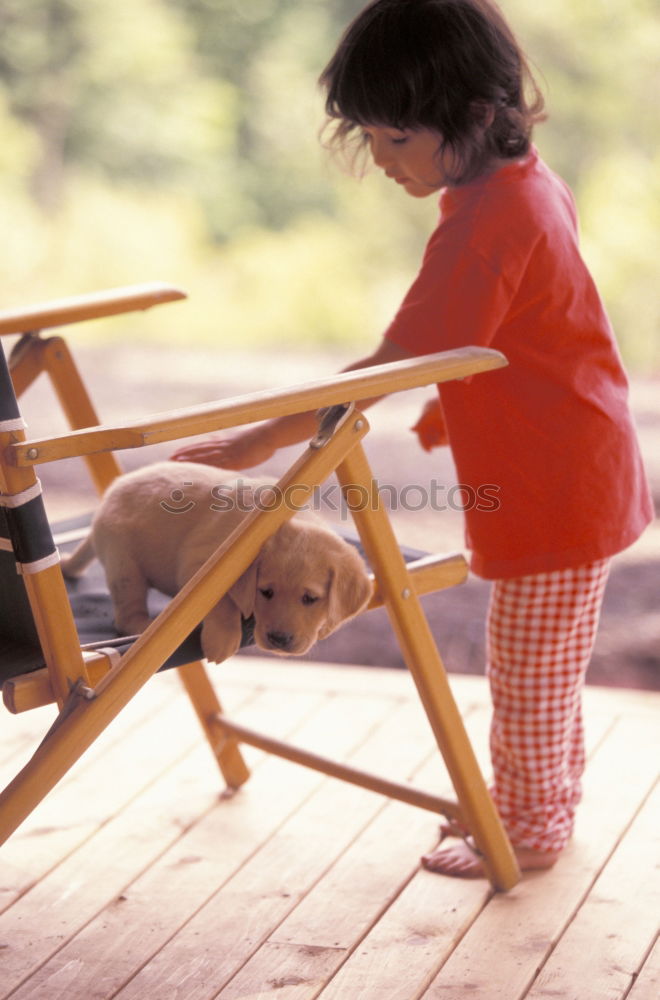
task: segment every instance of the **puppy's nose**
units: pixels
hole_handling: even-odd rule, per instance
[[[273,648],[278,649],[285,650],[289,648],[293,641],[293,637],[291,634],[278,631],[271,631],[267,633],[267,639],[269,643]]]

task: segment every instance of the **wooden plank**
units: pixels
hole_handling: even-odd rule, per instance
[[[390,802],[370,825],[270,937],[271,941],[307,947],[340,949],[347,953],[369,928],[380,912],[399,893],[418,867],[420,853],[426,848],[432,827],[426,814],[398,802]]]
[[[460,552],[450,554],[439,554],[426,556],[407,564],[407,569],[414,587],[414,592],[419,596],[461,584],[467,580],[468,574],[468,567],[464,556]],[[370,610],[383,606],[384,598],[377,580],[371,574],[374,581],[374,593],[366,609]]]
[[[300,1000],[313,996],[325,985],[321,996],[341,1000],[351,996],[366,1000],[392,999],[409,1000],[423,990],[467,928],[479,913],[488,894],[484,883],[439,878],[420,869],[386,910],[346,961],[346,950],[317,944],[267,942],[220,993],[223,1000],[236,1000],[274,995],[280,1000]],[[488,770],[488,725],[489,713],[487,689],[481,678],[454,678],[460,699],[480,706],[467,719],[469,736],[482,768]],[[598,744],[603,734],[602,726],[589,725],[589,749]],[[335,912],[335,901],[328,894],[325,907],[332,920]],[[425,788],[430,785],[429,775],[421,773],[420,779]],[[437,766],[434,761],[430,766],[432,772]]]
[[[131,733],[127,726],[99,741],[65,778],[56,791],[44,800],[3,848],[2,909],[6,908],[55,866],[82,845],[114,815],[189,752],[199,740],[199,725],[183,699],[171,699],[158,711],[158,702],[146,697],[141,699],[141,725]],[[214,775],[213,789],[219,786],[219,776]],[[238,708],[238,702],[233,695],[230,707]],[[148,704],[153,708],[149,715],[142,715]],[[177,734],[165,741],[162,733]],[[137,758],[141,766],[134,766]]]
[[[62,780],[60,788],[77,780],[77,776],[112,751],[115,746],[128,739],[132,730],[143,727],[149,719],[166,709],[180,693],[179,687],[171,682],[175,679],[165,675],[131,702],[115,722],[85,754],[78,763]],[[0,764],[0,787],[12,777],[24,764],[44,737],[56,717],[56,710],[52,706],[38,709],[20,716],[8,715],[1,732],[6,736],[6,756]],[[26,820],[16,838],[28,836],[28,831],[37,827],[38,821],[34,814]],[[16,737],[16,752],[11,752],[11,733]],[[3,847],[3,856],[7,856],[8,847]],[[243,699],[247,693],[243,691]]]
[[[361,693],[370,698],[377,688],[379,697],[406,698],[417,698],[412,679],[407,670],[399,668],[356,665],[339,665],[320,661],[312,663],[278,657],[244,656],[240,654],[222,664],[223,685],[239,686],[266,685],[275,690],[303,690],[330,693]],[[632,715],[658,719],[660,712],[660,692],[587,686],[584,691],[584,703],[586,712],[587,738],[595,715],[606,717],[611,721]],[[490,694],[482,676],[452,673],[449,677],[455,700],[463,711],[490,705]],[[441,637],[438,643],[442,651]]]
[[[310,799],[218,893],[214,895],[187,925],[169,942],[118,996],[122,1000],[149,995],[169,997],[184,989],[186,1000],[212,997],[317,882],[332,863],[341,863],[342,855],[362,828],[383,810],[383,799],[344,784],[324,780]],[[422,715],[417,705],[409,703],[399,707],[351,758],[357,766],[367,766],[379,761],[382,768],[403,778],[432,747],[431,734],[424,731]],[[350,721],[352,711],[346,711],[347,699],[339,698],[331,711],[334,722],[333,743],[346,737],[340,734],[342,717]],[[407,857],[407,871],[416,861],[415,848]]]
[[[346,997],[358,997],[362,1000],[409,1000],[421,994],[479,914],[486,899],[483,882],[468,882],[458,879],[443,879],[420,870],[384,914],[323,991],[323,1000],[342,1000]],[[483,711],[470,716],[470,736],[482,768],[487,771],[488,746],[486,721],[487,713]],[[591,736],[597,744],[601,735],[600,730],[590,726]],[[483,720],[482,725],[474,726],[477,720]]]
[[[25,756],[43,736],[52,723],[57,713],[53,706],[46,706],[20,716],[11,716],[3,712],[3,721],[0,727],[0,767],[12,762]]]
[[[637,690],[616,688],[616,690],[607,687],[587,685],[584,691],[584,705],[590,719],[598,709],[618,718],[630,714],[657,718],[660,711],[660,692],[641,689]]]
[[[308,952],[312,958],[312,969],[304,978],[314,983],[318,977],[316,948],[326,963],[328,953],[335,956],[329,972],[334,973],[321,993],[325,1000],[344,1000],[349,997],[367,1000],[410,1000],[420,994],[481,911],[493,891],[484,880],[444,879],[418,867],[410,880],[375,919],[365,935],[356,934],[351,946],[340,949],[288,941],[288,975],[292,977],[294,968],[305,968]],[[264,972],[268,975],[273,953],[279,946],[276,935],[268,943],[265,953],[257,956],[220,995],[225,1000],[235,1000],[252,994],[248,976],[254,976],[253,986],[264,989]],[[291,998],[311,998],[317,994],[307,986],[297,982],[290,992]],[[328,919],[332,917],[332,908],[328,907]],[[278,961],[283,965],[283,954]]]
[[[466,932],[478,917],[491,892],[483,880],[446,879],[420,869],[410,882],[327,985],[322,993],[324,1000],[344,1000],[350,996],[363,1000],[411,1000],[421,994]]]
[[[124,889],[165,850],[179,839],[183,831],[216,805],[217,793],[211,784],[206,749],[199,745],[192,753],[136,799],[16,903],[2,917],[2,974],[0,996],[65,998],[68,994],[68,978],[73,977],[76,968],[69,963],[61,989],[54,973],[47,987],[42,986],[42,977],[53,970],[50,959],[56,962],[58,953],[74,935],[104,907],[118,915],[123,914]],[[107,968],[94,964],[97,983],[108,973]],[[132,924],[132,934],[139,935],[142,929]],[[44,922],[43,914],[49,914],[49,920]],[[94,963],[94,955],[87,958]]]
[[[64,435],[34,439],[25,444],[14,444],[6,450],[7,462],[22,467],[110,450],[130,449],[257,422],[272,418],[380,396],[417,387],[471,376],[504,366],[507,362],[500,353],[486,348],[468,347],[395,363],[374,366],[291,387],[252,393],[230,399],[148,416],[139,421],[72,432]]]
[[[347,997],[358,997],[362,1000],[411,1000],[423,991],[464,934],[478,916],[490,894],[484,882],[442,878],[420,869],[360,943],[322,992],[323,999],[342,1000]],[[488,734],[490,713],[485,706],[469,715],[468,732],[482,770],[488,771]]]
[[[655,789],[630,827],[527,995],[528,1000],[539,1000],[550,995],[560,996],[565,1000],[585,1000],[585,995],[605,1000],[621,1000],[626,997],[649,949],[657,936],[660,911],[660,784]]]
[[[98,983],[100,967],[104,973],[104,989],[112,995],[192,916],[214,891],[248,860],[254,850],[267,841],[279,824],[304,801],[321,779],[307,771],[269,757],[255,772],[244,790],[214,808],[170,845],[162,844],[157,852],[152,852],[149,868],[143,863],[134,869],[132,879],[126,869],[119,883],[102,875],[103,895],[93,893],[98,918],[89,920],[85,928],[80,920],[75,930],[81,932],[37,971],[23,991],[16,993],[16,998],[43,996],[89,999]],[[246,714],[263,726],[266,715],[277,732],[289,731],[295,718],[303,740],[315,734],[322,744],[339,742],[347,746],[363,737],[378,716],[380,707],[362,704],[354,731],[337,732],[337,712],[315,696],[282,697],[265,691],[260,698],[260,709]],[[88,859],[88,863],[98,870],[103,860]],[[144,817],[138,818],[136,828],[142,832]],[[319,709],[309,714],[313,704]],[[303,719],[299,711],[306,705]],[[121,906],[115,901],[120,893]],[[214,945],[219,940],[213,932]]]
[[[421,816],[391,802],[336,864],[220,993],[222,1000],[269,995],[276,981],[278,1000],[309,1000],[342,965],[342,969],[323,992],[336,997],[371,997],[382,1000],[401,978],[401,968],[387,962],[388,947],[398,935],[397,915],[403,898],[409,907],[419,901],[430,922],[425,923],[420,914],[412,916],[403,934],[403,950],[413,951],[403,981],[411,991],[404,1000],[414,995],[414,983],[426,983],[437,967],[436,951],[440,946],[439,937],[431,934],[433,924],[430,909],[437,907],[435,923],[438,932],[448,925],[439,913],[451,914],[455,925],[472,922],[491,892],[486,882],[464,882],[442,879],[418,869],[417,856],[435,839],[437,826],[420,823]],[[434,751],[414,779],[430,787],[450,788],[449,776]],[[468,716],[469,730],[480,757],[487,753],[488,713],[481,711]],[[373,988],[366,989],[370,975],[373,979]],[[386,907],[386,895],[390,896],[391,905]],[[407,739],[397,741],[403,747]],[[427,947],[418,946],[423,939]]]
[[[244,656],[239,654],[222,665],[224,683],[239,687],[267,684],[272,690],[289,691],[302,690],[325,694],[360,694],[370,699],[377,690],[378,697],[398,700],[415,698],[414,685],[408,671],[396,668],[376,668],[369,666],[351,665],[347,667],[323,662],[305,663],[290,659],[255,656]],[[463,693],[463,708],[479,700],[483,703],[485,694],[482,679],[470,677],[457,677],[458,697]],[[465,688],[462,683],[464,679],[468,682]]]
[[[626,1000],[656,1000],[660,993],[660,940],[656,940],[655,945],[646,960]]]
[[[584,779],[584,799],[578,810],[574,838],[553,869],[540,873],[528,873],[518,887],[506,898],[496,895],[457,947],[423,997],[428,1000],[458,996],[469,987],[471,1000],[520,1000],[525,997],[533,981],[591,887],[595,875],[602,867],[655,779],[656,763],[646,750],[657,733],[657,721],[645,718],[624,718],[619,720],[596,750],[588,765]],[[617,712],[622,702],[614,702]]]
[[[119,996],[121,1000],[148,995],[175,996],[175,985],[185,980],[186,1000],[215,996],[218,988],[230,978],[261,942],[309,890],[360,831],[383,807],[383,799],[345,784],[324,780],[317,791],[248,864],[210,900],[189,924],[154,958]],[[399,707],[352,758],[361,766],[377,760],[387,769],[393,768],[401,775],[429,749],[429,738],[420,737],[420,717],[416,707],[409,704]],[[350,713],[345,713],[346,699],[341,698],[334,708],[335,742],[343,717],[350,719]],[[205,973],[199,982],[190,974],[201,959]],[[224,942],[220,950],[217,946],[218,938]]]
[[[65,298],[30,306],[0,312],[0,335],[31,332],[96,318],[147,309],[159,304],[186,298],[186,293],[166,284],[154,282],[123,287]]]
[[[336,948],[272,942],[267,942],[261,950],[260,955],[262,963],[260,973],[250,963],[218,996],[224,998],[235,997],[241,1000],[266,1000],[271,997],[275,1000],[305,1000],[322,995],[324,987],[344,958],[344,950]],[[358,1000],[347,996],[344,1000]]]
[[[167,919],[169,905],[206,864],[207,890],[216,899],[207,873],[223,863],[218,846],[233,851],[247,821],[248,841],[240,880],[241,861],[229,864],[227,885],[218,892],[219,933],[202,918],[214,910],[201,909],[186,966],[157,996],[186,997],[205,983],[214,985],[226,925],[237,939],[236,964],[247,963],[226,987],[243,1000],[273,996],[273,1000],[298,1000],[319,995],[364,998],[358,987],[370,965],[386,984],[407,983],[411,968],[418,986],[437,956],[468,928],[453,954],[463,953],[463,976],[456,965],[439,996],[518,1000],[516,967],[521,964],[527,987],[567,926],[583,897],[643,796],[637,785],[640,770],[652,768],[652,755],[645,752],[656,738],[660,696],[651,692],[585,691],[587,735],[596,749],[587,772],[575,841],[553,871],[529,877],[506,898],[492,899],[470,928],[463,902],[453,915],[444,892],[464,891],[467,884],[417,872],[389,904],[385,894],[360,945],[349,950],[293,942],[275,943],[274,927],[284,907],[297,904],[299,896],[286,897],[297,866],[333,864],[327,844],[333,844],[334,794],[323,802],[329,788],[345,788],[332,781],[312,793],[298,829],[294,809],[270,838],[263,826],[293,776],[307,772],[275,760],[262,763],[242,793],[208,812],[216,779],[212,757],[203,745],[130,803],[63,862],[3,915],[0,926],[2,973],[9,963],[22,981],[53,955],[47,987],[34,978],[22,987],[21,998],[70,997],[69,985],[80,974],[82,998],[113,996],[114,972],[122,974],[123,947],[112,948],[115,934],[129,944],[151,934],[151,925]],[[237,657],[219,670],[223,701],[247,696],[266,685],[282,704],[304,691],[309,705],[328,695],[341,708],[344,685],[356,702],[377,699],[386,713],[412,697],[410,677],[403,671],[309,665],[293,661]],[[654,1000],[658,992],[660,953],[656,946],[640,969],[627,1000]],[[482,678],[455,677],[451,684],[460,705],[488,707],[488,692]],[[635,872],[637,856],[631,849],[630,871],[621,863],[619,880],[612,883],[621,895],[621,905],[633,905],[640,878]],[[39,711],[6,721],[25,744]],[[331,916],[336,899],[320,891],[317,904]],[[257,791],[253,812],[232,811]],[[108,735],[118,731],[137,700],[116,720]],[[485,737],[476,735],[478,758],[487,754]],[[339,804],[342,828],[353,806]],[[223,824],[198,819],[223,811]],[[155,691],[176,678],[164,677],[147,690]],[[188,839],[201,824],[205,831],[198,841]],[[237,901],[237,927],[233,929],[231,905]],[[253,782],[267,768],[261,792]],[[603,738],[603,731],[614,718],[621,721]],[[304,875],[293,890],[305,894]],[[357,791],[361,803],[377,797]],[[432,904],[436,884],[439,892],[437,911]],[[254,848],[256,833],[262,833],[261,847]],[[581,996],[591,997],[583,978]],[[598,937],[596,945],[606,951],[607,943]],[[264,932],[273,939],[258,946]],[[319,836],[316,852],[310,830]],[[2,745],[12,755],[11,738]],[[320,868],[308,871],[313,882]],[[90,937],[81,929],[89,920]],[[414,859],[425,845],[415,845]],[[191,828],[183,838],[181,824]],[[453,965],[450,957],[440,974]]]
[[[95,984],[100,973],[95,954],[87,951],[80,970],[57,954],[106,906],[105,918],[130,931],[130,936],[142,940],[150,920],[166,920],[172,892],[185,892],[185,882],[199,876],[206,890],[222,844],[221,865],[240,864],[252,850],[252,840],[267,835],[271,818],[264,819],[260,805],[276,814],[279,808],[286,808],[293,793],[282,787],[282,774],[273,773],[270,760],[257,767],[260,756],[251,755],[253,797],[242,793],[218,805],[217,768],[205,744],[198,739],[197,748],[168,770],[45,877],[11,907],[3,918],[4,941],[8,944],[2,951],[2,998],[32,975],[18,997],[74,997],[73,989],[62,969],[83,977],[90,961]],[[280,732],[287,733],[319,715],[313,710],[322,703],[316,694],[286,697],[263,692],[249,705],[248,718],[263,721],[267,717]],[[152,895],[129,894],[128,887],[171,848],[176,854],[160,865]],[[43,922],[43,914],[57,912],[56,932],[35,935],[34,928]],[[141,901],[149,913],[144,927],[131,921],[132,905]],[[158,741],[162,744],[171,738],[171,721],[164,718]],[[53,978],[48,988],[39,985],[46,978]],[[79,994],[89,1000],[92,990]],[[187,708],[181,692],[180,708]],[[64,974],[63,993],[58,984]]]
[[[18,715],[7,714],[0,729],[0,768],[5,768],[5,761],[8,766],[0,772],[0,785],[29,755],[43,738],[57,716],[56,706],[50,705],[37,708]],[[179,686],[172,683],[172,675],[164,674],[149,688],[147,693],[133,700],[119,717],[104,739],[113,744],[123,730],[139,724],[143,718],[158,712],[166,702],[169,702],[179,694]],[[93,759],[94,746],[85,755],[85,760]]]

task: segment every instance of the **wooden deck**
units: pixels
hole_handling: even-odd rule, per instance
[[[507,1000],[552,998],[588,1000],[655,1000],[660,994],[660,948],[658,944],[660,803],[656,786],[660,722],[660,694],[589,688],[586,693],[589,763],[575,840],[553,871],[526,877],[512,893],[493,895],[485,882],[459,882],[419,870],[418,855],[434,843],[436,817],[247,749],[254,776],[234,798],[218,797],[219,776],[175,675],[155,679],[2,850],[0,864],[0,997],[13,999],[244,1000],[271,997],[281,1000]],[[406,672],[238,658],[214,670],[226,708],[247,724],[266,727],[310,747],[444,794],[450,789]],[[46,727],[53,710],[42,709],[21,717],[2,716],[0,762],[5,778],[14,772]],[[453,677],[452,684],[480,758],[487,761],[488,693],[483,679]]]

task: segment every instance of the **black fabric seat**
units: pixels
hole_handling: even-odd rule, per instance
[[[0,682],[40,669],[45,666],[22,578],[16,574],[13,554],[0,550],[0,606],[3,610],[0,626]],[[102,565],[95,560],[79,578],[66,581],[67,591],[79,634],[81,645],[111,645],[121,653],[130,647],[130,641],[123,643],[114,623],[112,604]],[[74,549],[80,540],[80,532],[89,528],[91,517],[91,513],[53,526],[53,534],[60,553],[68,553]],[[160,669],[164,670],[180,666],[203,658],[200,638],[201,630],[200,625],[181,644],[175,652]],[[148,595],[148,608],[151,616],[156,617],[166,606],[170,598],[153,589]],[[241,647],[254,645],[254,618],[243,619],[243,633]],[[401,550],[407,563],[426,555],[422,551],[406,547]],[[340,528],[338,532],[364,555],[359,538]]]
[[[0,549],[0,605],[2,612],[0,623],[0,682],[40,669],[45,666],[22,578],[16,572],[13,553]],[[101,564],[95,560],[81,577],[66,581],[69,598],[82,646],[96,644],[113,646],[121,653],[130,647],[130,641],[123,643],[114,623],[112,603]],[[203,658],[200,639],[201,625],[187,637],[160,670],[177,667]],[[89,527],[91,514],[55,525],[52,532],[61,553],[72,551],[79,542],[73,537],[59,542],[59,536],[66,536]],[[154,617],[164,609],[170,598],[153,589],[148,596],[149,613]],[[241,646],[253,644],[253,619],[243,621],[243,637]]]

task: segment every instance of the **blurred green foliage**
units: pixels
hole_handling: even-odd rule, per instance
[[[318,143],[324,113],[316,81],[346,23],[362,5],[362,0],[0,0],[0,209],[5,237],[0,267],[4,306],[141,280],[167,279],[188,289],[192,301],[183,309],[157,311],[140,324],[141,336],[220,348],[271,346],[338,346],[347,352],[374,343],[413,276],[435,217],[435,200],[414,201],[373,172],[361,180],[345,176]],[[544,156],[574,187],[581,214],[583,247],[613,319],[627,364],[648,372],[660,370],[660,289],[656,263],[660,256],[660,177],[655,96],[660,90],[660,23],[656,0],[556,0],[532,5],[527,0],[505,0],[503,7],[528,52],[546,95],[550,116],[535,137]]]

